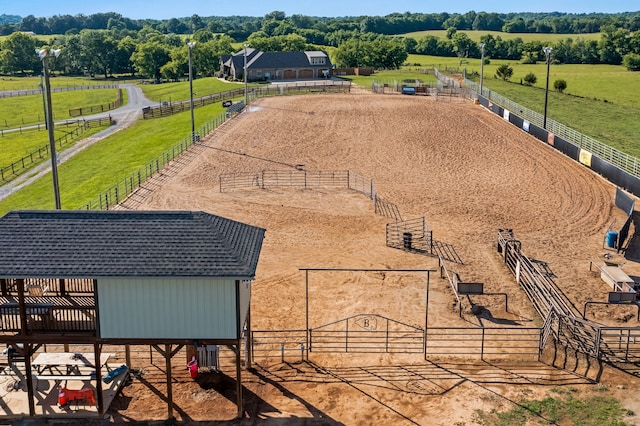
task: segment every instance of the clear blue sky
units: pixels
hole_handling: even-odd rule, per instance
[[[100,12],[115,12],[133,19],[151,18],[156,19],[165,19],[173,17],[184,17],[196,14],[203,16],[228,16],[235,15],[260,17],[272,11],[283,11],[288,16],[295,14],[329,17],[369,15],[367,16],[383,16],[394,12],[431,13],[465,13],[471,10],[502,13],[513,12],[543,12],[588,13],[594,12],[611,13],[640,11],[640,2],[636,0],[539,0],[527,2],[516,2],[512,0],[459,0],[448,2],[434,2],[426,0],[286,0],[282,1],[250,0],[125,0],[0,0],[0,14],[43,17],[67,14],[73,15],[82,14],[88,15]]]

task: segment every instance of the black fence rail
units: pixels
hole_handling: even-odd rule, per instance
[[[6,166],[0,167],[0,180],[7,182],[13,179],[46,159],[50,158],[50,145],[45,145],[16,161]],[[75,141],[87,130],[94,127],[109,126],[115,124],[111,118],[104,118],[102,119],[83,120],[74,122],[77,127],[57,138],[54,143],[58,149],[62,150],[63,147]]]
[[[634,328],[602,327],[600,330],[600,349],[602,358],[611,362],[636,363],[640,363],[640,329]]]
[[[118,108],[122,105],[122,89],[118,89],[116,93],[116,100],[112,102],[104,104],[85,107],[75,108],[69,110],[69,117],[76,117],[91,114],[108,111]]]
[[[257,361],[263,360],[271,364],[307,360],[314,354],[374,354],[378,353],[401,354],[418,354],[425,358],[429,356],[476,357],[480,359],[495,359],[512,357],[537,359],[540,353],[541,329],[534,327],[429,327],[425,330],[419,327],[410,326],[379,315],[359,315],[308,330],[308,349],[306,346],[307,330],[261,330],[252,332],[252,358]]]
[[[404,250],[433,254],[433,238],[432,231],[429,227],[424,217],[390,223],[386,225],[386,244],[387,246]]]
[[[147,119],[164,117],[190,110],[191,103],[189,99],[188,101],[170,102],[163,102],[157,106],[152,106],[143,108],[143,118]],[[205,106],[213,103],[231,99],[240,96],[244,94],[244,89],[238,89],[230,91],[217,93],[203,97],[195,98],[193,101],[194,108]]]
[[[573,317],[559,313],[558,316],[558,327],[556,339],[560,344],[573,350],[590,356],[596,358],[600,357],[600,326],[580,318]]]
[[[402,217],[398,207],[395,204],[383,199],[377,195],[375,198],[375,212],[376,214],[394,219],[398,221],[402,221]]]

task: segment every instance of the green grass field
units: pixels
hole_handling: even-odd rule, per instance
[[[190,115],[188,111],[170,117],[141,121],[126,129],[83,151],[59,166],[59,180],[62,209],[76,209],[100,194],[120,180],[134,172],[188,135],[190,131]],[[55,209],[51,178],[51,174],[47,175],[0,202],[0,216],[13,209]],[[222,105],[218,103],[193,110],[197,127],[208,121],[223,111]]]
[[[135,82],[139,79],[128,80],[125,78],[114,80],[109,79],[105,80],[86,77],[72,77],[55,75],[50,78],[50,83],[52,88],[63,88],[81,86],[90,86],[123,83],[129,81]],[[41,77],[38,75],[36,76],[23,77],[11,76],[0,76],[0,91],[13,90],[40,90]]]
[[[507,33],[495,31],[484,31],[460,30],[457,32],[467,34],[470,39],[479,43],[482,36],[490,34],[495,38],[499,36],[504,40],[509,40],[517,38],[521,38],[525,42],[537,41],[551,43],[570,38],[574,40],[580,38],[584,40],[600,40],[602,33],[576,34],[554,34],[532,33]],[[407,33],[400,36],[413,38],[417,40],[428,36],[432,36],[444,39],[446,38],[447,30],[430,30]]]
[[[10,164],[44,147],[49,145],[48,133],[44,125],[38,129],[31,129],[13,132],[0,132],[0,167]],[[77,126],[68,126],[70,127],[60,126],[54,126],[54,133],[56,140],[74,132],[79,133],[79,138],[87,137],[105,128],[106,127],[95,127],[82,131],[77,132]]]
[[[140,85],[146,97],[158,102],[165,101],[180,101],[189,99],[189,80],[180,82],[156,84],[150,84]],[[202,97],[216,93],[234,90],[245,87],[241,84],[221,81],[213,76],[208,78],[202,78],[193,80],[193,94],[194,98]]]
[[[42,94],[33,95],[3,98],[0,99],[0,129],[14,128],[36,124],[44,122],[44,107]],[[53,116],[55,121],[70,119],[74,119],[69,114],[69,109],[105,104],[115,101],[117,89],[95,89],[87,90],[51,93],[52,100]]]

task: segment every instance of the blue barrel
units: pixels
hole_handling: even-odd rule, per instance
[[[606,235],[606,245],[611,248],[616,248],[617,245],[618,233],[617,231],[608,231]]]

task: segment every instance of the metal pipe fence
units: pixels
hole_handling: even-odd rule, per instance
[[[371,179],[359,175],[349,170],[335,171],[311,171],[296,169],[289,170],[266,170],[256,173],[242,173],[222,174],[219,179],[220,183],[220,192],[224,192],[236,189],[256,187],[262,188],[275,187],[298,187],[302,188],[327,187],[349,188],[362,193],[372,199],[375,199],[375,188]]]
[[[495,357],[516,356],[520,357],[527,355],[538,358],[541,328],[529,327],[510,327],[506,328],[470,327],[428,327],[426,334],[426,355],[466,356],[473,355],[478,356],[482,359]]]
[[[417,251],[431,253],[433,252],[433,244],[432,231],[429,227],[424,217],[390,223],[386,224],[386,245],[390,247],[412,251]]]
[[[514,236],[512,230],[508,229],[499,229],[498,247],[500,252],[504,253],[504,260],[507,267],[515,276],[518,283],[523,289],[544,321],[541,331],[540,344],[540,350],[543,350],[549,336],[553,336],[558,344],[594,358],[612,362],[640,362],[640,329],[636,327],[608,327],[594,323],[578,316],[572,306],[565,301],[565,297],[557,287],[551,278],[541,271],[527,258],[521,252],[521,244]]]
[[[589,152],[636,177],[640,177],[640,160],[637,158],[609,146],[589,136],[585,135],[554,120],[547,117],[547,125],[546,130],[563,139]],[[544,116],[517,103],[483,86],[481,94],[479,84],[465,78],[464,82],[465,86],[474,92],[486,98],[491,102],[499,105],[535,125],[544,128]]]

